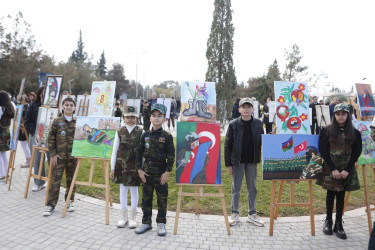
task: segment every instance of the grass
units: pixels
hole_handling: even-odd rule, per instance
[[[270,201],[271,197],[272,181],[262,181],[262,165],[258,163],[257,190],[258,188],[257,203],[257,211],[259,215],[268,217],[270,213]],[[229,214],[231,210],[231,185],[232,179],[224,165],[224,136],[221,140],[222,160],[222,180],[225,197],[226,209]],[[213,214],[222,215],[222,210],[221,203],[219,198],[200,197],[199,202],[200,214]],[[361,189],[351,193],[348,205],[347,210],[351,210],[356,208],[365,206],[363,183],[362,167],[359,167],[358,172],[361,185]],[[313,184],[314,210],[316,214],[325,214],[325,203],[326,191],[317,185]],[[168,211],[176,211],[177,205],[177,201],[178,187],[175,183],[175,165],[174,169],[170,175],[168,185],[169,185],[168,206]],[[105,200],[105,193],[103,188],[96,188],[77,185],[77,193],[82,194]],[[301,182],[295,186],[295,202],[308,202],[308,182]],[[296,216],[309,215],[309,208],[280,208],[279,213],[280,216]],[[242,192],[240,198],[240,216],[246,216],[248,207],[246,184],[244,179],[242,186]],[[370,201],[375,200],[375,182],[371,167],[366,167]],[[87,160],[83,160],[79,172],[77,181],[88,181],[91,161]],[[194,212],[195,204],[195,198],[189,197],[183,197],[181,208],[182,212]],[[104,184],[104,177],[101,162],[96,161],[93,182]],[[114,202],[119,203],[119,185],[114,183],[110,179],[111,193]],[[282,197],[282,202],[289,202],[289,185],[284,185]],[[217,192],[217,187],[204,187],[204,193]],[[195,192],[195,187],[188,186],[183,189],[184,192]],[[139,200],[138,207],[141,203],[142,193],[142,188],[139,188]],[[154,207],[156,210],[156,195],[154,195]],[[130,193],[128,201],[130,202]]]

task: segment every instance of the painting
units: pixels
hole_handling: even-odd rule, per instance
[[[324,127],[328,126],[331,122],[330,118],[329,107],[328,105],[316,105],[316,112],[318,124],[319,127]]]
[[[58,109],[56,108],[51,108],[39,107],[35,135],[35,145],[40,147],[47,148],[47,140],[49,131],[53,121],[58,115]]]
[[[10,148],[10,150],[16,151],[17,147],[19,133],[21,122],[22,113],[23,109],[23,105],[21,104],[22,105],[17,105],[16,108],[13,123],[13,127],[11,135]]]
[[[188,122],[177,122],[177,145],[176,168],[176,183],[205,184],[221,184],[221,165],[220,136],[220,123]]]
[[[114,105],[114,97],[116,85],[116,81],[107,81],[109,82],[103,81],[105,82],[93,82],[92,87],[91,97],[88,116],[102,117],[104,116],[108,117],[112,116],[112,113]]]
[[[360,165],[369,164],[374,164],[375,162],[375,142],[372,140],[371,135],[371,128],[370,130],[371,121],[353,121],[353,124],[356,129],[361,133],[362,143],[362,153],[357,162],[359,166]]]
[[[88,114],[88,108],[90,103],[91,95],[79,95],[77,96],[76,107],[76,113],[75,111],[76,116],[87,116]]]
[[[254,111],[253,113],[255,118],[259,119],[259,102],[257,101],[252,101],[253,105]]]
[[[361,117],[374,116],[375,114],[375,110],[374,99],[372,93],[371,84],[364,84],[356,83],[357,97],[358,103],[360,107],[360,109]]]
[[[310,134],[310,120],[308,98],[307,87],[307,83],[293,82],[288,82],[274,81],[275,95],[275,100],[277,101],[276,114],[277,115],[276,120],[277,129],[276,134]]]
[[[21,102],[21,100],[25,84],[26,81],[26,77],[24,77],[21,82],[21,84],[19,92],[17,96],[17,104],[20,104]]]
[[[77,117],[75,133],[73,143],[72,156],[79,157],[99,158],[106,159],[110,159],[112,154],[113,143],[117,129],[120,127],[120,117],[96,117],[80,116],[82,117]]]
[[[316,179],[320,177],[320,172],[323,161],[318,149],[319,135],[268,135],[262,135],[262,156],[263,176],[263,180],[284,179]]]
[[[123,106],[123,111],[127,109],[126,108],[127,106],[131,106],[136,107],[136,110],[138,114],[138,118],[140,114],[141,100],[142,99],[127,99],[122,102],[125,104],[127,104]]]
[[[59,113],[62,113],[62,104],[65,99],[68,98],[68,95],[63,95],[62,94],[61,99],[59,107]],[[76,108],[77,108],[77,104],[75,95],[71,95],[70,97],[76,102]],[[77,111],[77,109],[75,110]]]
[[[269,113],[269,122],[273,122],[275,121],[276,111],[276,102],[274,101],[270,101],[269,103],[268,101]]]
[[[216,97],[215,82],[182,82],[181,87],[181,121],[196,122],[216,122]]]
[[[47,80],[43,104],[45,106],[53,107],[57,107],[59,103],[59,95],[61,91],[62,82],[63,80],[63,76],[60,76],[55,75],[51,76],[47,76]]]
[[[165,106],[166,106],[167,109],[166,114],[166,119],[170,119],[171,102],[171,98],[157,98],[157,103],[162,104]]]

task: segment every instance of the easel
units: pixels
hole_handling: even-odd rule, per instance
[[[179,185],[178,198],[176,214],[174,229],[174,235],[176,235],[178,226],[179,214],[181,206],[181,200],[183,196],[188,197],[195,197],[195,214],[198,215],[199,211],[199,197],[213,197],[220,198],[222,206],[227,232],[229,236],[231,233],[229,225],[227,213],[225,203],[223,189],[223,185],[221,184],[176,184],[178,187]],[[204,193],[203,191],[203,187],[207,187],[209,186],[213,186],[217,187],[219,192],[217,193]],[[187,193],[183,192],[183,187],[185,186],[195,186],[195,193]]]
[[[41,147],[35,146],[33,148],[30,165],[29,168],[29,173],[26,186],[24,197],[25,199],[27,198],[30,181],[31,177],[48,182],[48,184],[46,194],[45,204],[47,205],[47,204],[51,182],[50,181],[52,170],[52,160],[50,160],[49,164],[49,168],[48,177],[45,177],[41,176],[44,162],[45,162],[45,154],[49,151],[47,150],[49,149]],[[38,175],[32,174],[33,165],[35,156],[35,154],[37,150],[41,153],[41,160],[39,166],[39,170]]]
[[[270,207],[270,222],[269,235],[272,236],[273,234],[274,220],[277,219],[279,207],[310,207],[310,213],[311,235],[315,236],[314,208],[313,200],[313,196],[312,179],[296,179],[298,180],[290,179],[273,179],[272,182],[272,189]],[[301,181],[308,181],[309,189],[309,203],[295,203],[294,198],[294,185],[299,183]],[[280,203],[283,187],[285,182],[290,184],[290,203]],[[280,182],[279,188],[276,201],[276,184],[279,180]]]
[[[328,124],[325,118],[323,111],[322,105],[316,105],[315,108],[318,106],[319,106],[321,113],[320,125],[319,123],[318,126],[321,132],[323,126],[322,124],[324,121],[324,126],[325,128]]]
[[[81,157],[74,157],[77,159],[77,163],[75,171],[66,201],[62,215],[63,219],[65,217],[70,199],[73,192],[74,185],[79,184],[77,185],[81,185],[93,187],[105,188],[105,199],[106,217],[106,221],[105,219],[107,226],[109,223],[109,205],[112,206],[112,201],[110,193],[109,176],[109,163],[110,159],[95,158]],[[80,166],[82,161],[82,159],[86,159],[91,160],[91,166],[89,178],[89,181],[87,182],[76,181],[79,171]],[[105,184],[100,184],[94,183],[92,182],[93,178],[95,163],[96,160],[100,160],[102,163],[103,173],[104,171]]]
[[[88,112],[89,108],[90,99],[87,100],[87,105],[85,105],[87,96],[87,91],[84,95],[84,100],[81,99],[80,102],[79,107],[77,113],[79,116],[81,109],[82,111],[82,116],[88,116]],[[83,100],[83,104],[82,102]],[[77,97],[78,99],[78,96]]]

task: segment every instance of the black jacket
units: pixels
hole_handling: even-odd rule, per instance
[[[317,116],[316,111],[316,105],[319,105],[319,103],[311,103],[310,105],[309,103],[309,108],[312,108],[312,117],[311,118],[315,120],[317,120],[317,118],[313,118]]]
[[[34,136],[36,128],[38,113],[39,108],[41,105],[41,103],[40,102],[36,103],[35,102],[31,104],[30,104],[26,111],[24,120],[24,124],[27,131],[30,135]]]
[[[225,166],[232,166],[239,165],[242,152],[243,123],[241,117],[239,117],[229,123],[228,129],[226,134],[225,145]],[[262,146],[261,135],[264,133],[262,121],[256,118],[253,118],[252,126],[251,130],[252,130],[254,145],[254,163],[259,163],[261,159],[261,144]]]

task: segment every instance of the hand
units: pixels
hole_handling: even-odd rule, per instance
[[[168,182],[169,172],[165,171],[167,172],[164,172],[161,176],[161,183],[160,181],[161,185],[167,184],[166,183]]]
[[[346,170],[344,170],[340,173],[341,175],[341,177],[342,179],[346,179],[349,174]]]
[[[148,174],[142,170],[138,170],[139,177],[140,177],[143,183],[146,183],[146,177],[144,176],[148,176]]]
[[[186,162],[186,160],[184,158],[182,161],[181,159],[181,163],[185,164]]]
[[[339,171],[337,169],[333,171],[332,172],[333,178],[336,179],[341,179],[341,175]]]
[[[276,127],[274,127],[271,132],[271,134],[276,134]]]
[[[268,114],[264,114],[265,117],[268,117]]]
[[[57,159],[59,158],[61,161],[61,157],[58,155],[56,155],[52,157],[52,162],[53,166],[56,166],[57,164]]]
[[[231,166],[227,167],[227,168],[230,175],[233,175],[233,171],[232,166]]]
[[[113,179],[114,179],[114,170],[111,170],[110,174],[110,178]]]

